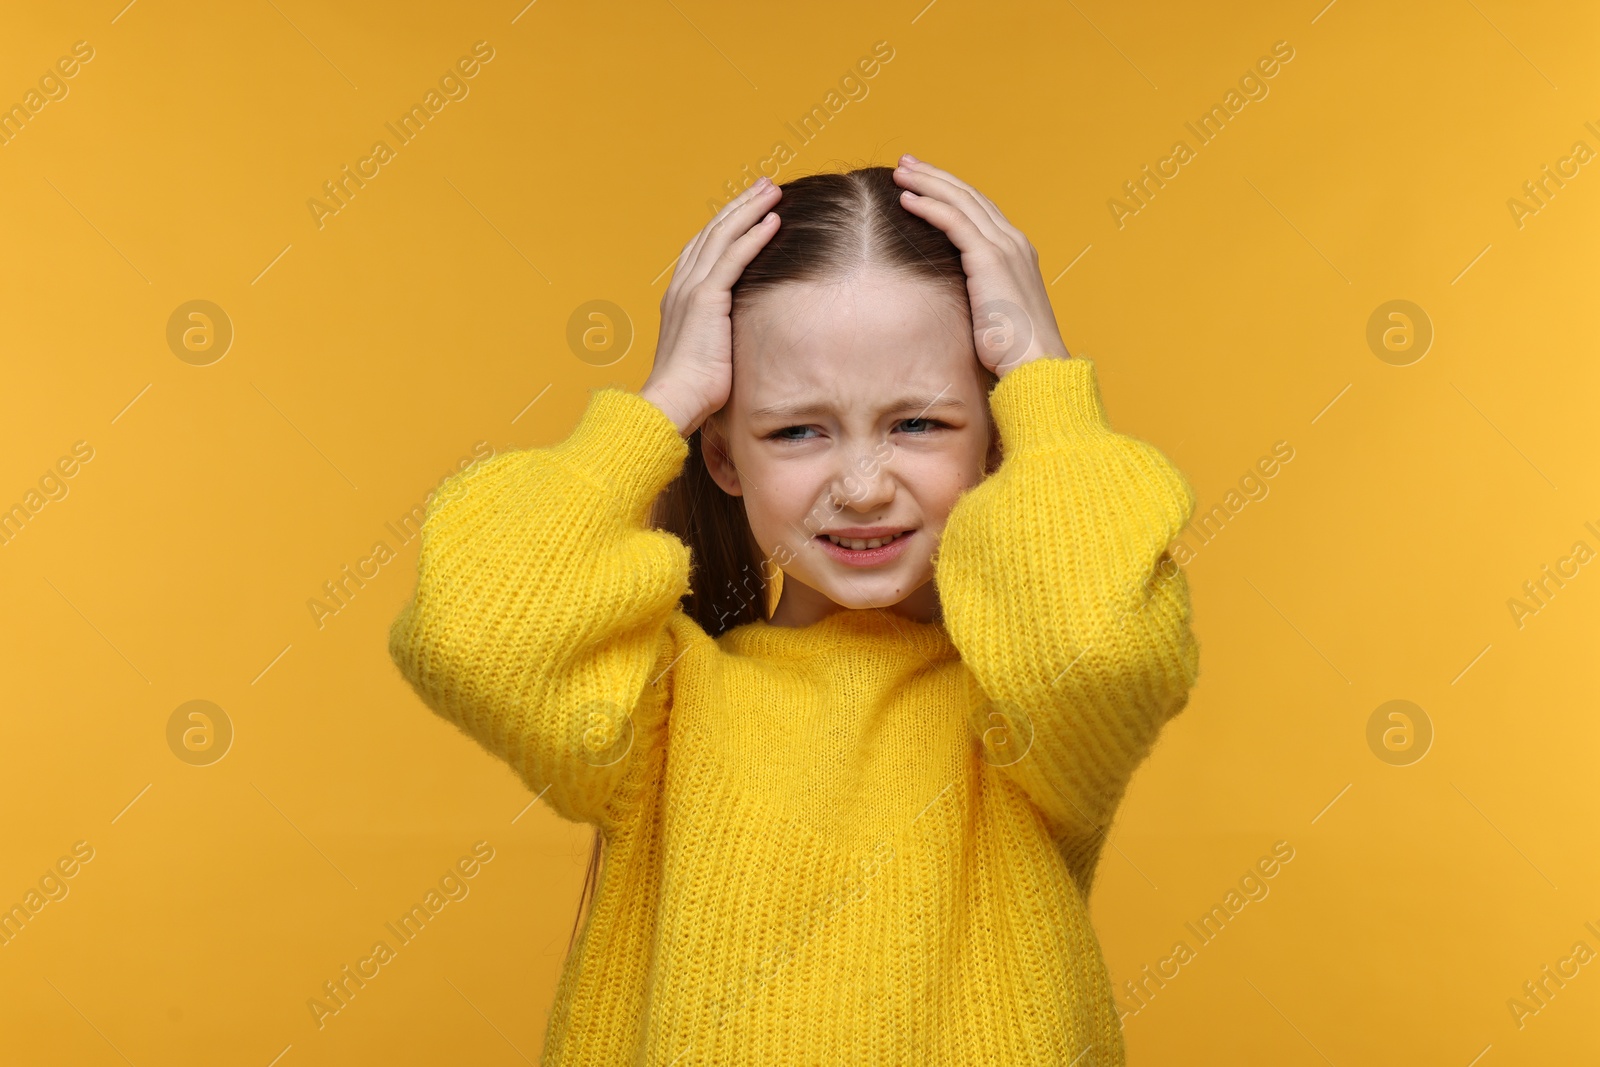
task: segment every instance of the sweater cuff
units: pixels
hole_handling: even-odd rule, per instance
[[[1112,433],[1099,389],[1095,362],[1085,357],[1055,358],[1045,356],[1006,373],[989,393],[989,402],[1005,451],[1049,446]]]
[[[607,493],[618,496],[630,511],[641,515],[681,470],[690,448],[687,441],[664,412],[639,394],[612,387],[591,390],[588,406],[568,437],[550,448],[557,460]]]

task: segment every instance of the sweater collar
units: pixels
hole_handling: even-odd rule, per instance
[[[718,640],[730,653],[763,658],[801,658],[834,652],[869,651],[892,654],[900,653],[910,660],[921,659],[930,664],[959,656],[942,623],[918,623],[885,609],[841,609],[806,627],[775,626],[765,620],[746,623],[725,632]]]

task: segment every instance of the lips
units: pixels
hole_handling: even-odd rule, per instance
[[[856,567],[870,567],[885,564],[899,557],[916,536],[918,530],[912,529],[893,534],[880,532],[874,537],[838,538],[848,543],[842,545],[835,540],[838,535],[821,534],[814,539],[824,552],[831,558],[846,565]],[[878,547],[851,548],[848,542],[858,543],[878,541]]]
[[[829,539],[834,543],[853,550],[872,549],[888,543],[894,539],[909,532],[905,529],[891,533],[853,534],[826,533],[821,535]]]

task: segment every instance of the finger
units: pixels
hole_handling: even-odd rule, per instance
[[[907,210],[931,223],[944,232],[962,253],[972,253],[987,249],[999,251],[1002,246],[989,234],[982,229],[970,211],[934,196],[903,193],[900,201]]]
[[[762,216],[781,193],[777,186],[757,183],[745,190],[721,209],[696,236],[680,262],[679,271],[685,278],[685,284],[692,284],[702,279],[710,269],[710,265],[736,236],[745,233],[754,221]]]
[[[711,263],[704,278],[705,283],[718,292],[731,290],[755,255],[766,245],[779,228],[780,220],[776,213],[770,211],[729,244]]]
[[[759,180],[743,190],[721,207],[693,237],[686,244],[680,257],[680,262],[693,257],[689,255],[703,244],[706,235],[713,227],[746,202],[763,192],[766,186]]]
[[[1016,239],[1026,241],[1025,237],[1005,216],[991,200],[980,191],[954,174],[921,160],[913,160],[908,163],[913,172],[920,170],[950,182],[969,193],[990,218],[997,228]]]
[[[993,202],[974,186],[950,172],[925,161],[916,159],[906,160],[902,159],[902,165],[907,165],[914,171],[922,171],[949,182],[969,193],[984,210],[995,224],[1003,229],[1009,227],[1014,229],[1004,215]]]
[[[994,245],[1009,246],[1013,243],[999,228],[973,195],[959,185],[927,172],[905,167],[896,170],[895,176],[897,183],[925,198],[932,197],[943,201],[955,207],[968,216],[981,233]]]
[[[902,165],[909,177],[900,184],[908,185],[920,194],[939,196],[961,207],[971,215],[985,234],[997,244],[1008,243],[1015,245],[1021,236],[979,191],[954,176],[921,163]]]

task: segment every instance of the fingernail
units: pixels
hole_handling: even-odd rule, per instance
[[[902,161],[915,163],[916,162],[920,162],[912,155],[908,153],[902,156]]]

